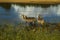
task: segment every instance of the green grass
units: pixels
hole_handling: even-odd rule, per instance
[[[36,31],[34,33],[33,29],[31,29],[28,31],[27,29],[31,27],[24,27],[21,25],[17,25],[19,26],[14,27],[14,25],[3,25],[5,26],[1,25],[0,26],[0,40],[60,40],[60,32],[58,31],[57,30],[51,33],[45,29],[44,30],[43,32],[42,29],[38,27],[34,29],[36,29]]]

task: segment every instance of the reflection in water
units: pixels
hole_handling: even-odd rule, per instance
[[[60,18],[59,20],[60,16],[60,5],[56,6],[51,6],[48,8],[43,8],[39,6],[40,7],[30,6],[24,6],[26,7],[17,5],[12,4],[10,10],[8,11],[1,7],[0,8],[0,23],[4,23],[2,22],[7,23],[17,23],[22,21],[21,16],[22,14],[32,17],[36,17],[36,19],[39,14],[43,16],[44,20],[47,22],[60,22]]]

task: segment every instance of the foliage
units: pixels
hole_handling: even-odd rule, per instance
[[[16,26],[14,25],[4,24],[6,25],[0,25],[0,40],[60,40],[60,32],[58,31],[57,30],[51,33],[50,32],[46,30],[46,27],[43,32],[41,27],[37,27],[33,29],[31,29],[29,25],[29,28],[28,26],[24,26],[24,28],[22,24]],[[36,31],[33,31],[34,30]]]

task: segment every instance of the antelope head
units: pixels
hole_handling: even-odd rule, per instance
[[[21,16],[23,17],[21,18],[26,19],[27,16],[23,15]]]

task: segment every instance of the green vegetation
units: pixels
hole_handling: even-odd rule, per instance
[[[30,29],[30,27],[26,27],[25,25],[24,28],[22,24],[21,24],[17,26],[12,25],[8,25],[4,24],[6,25],[0,25],[0,40],[60,40],[60,32],[58,31],[57,30],[51,33],[50,32],[46,30],[46,27],[43,32],[42,29],[43,28],[38,27],[34,28],[36,29],[36,31],[32,31],[35,29]],[[29,29],[31,30],[28,30]]]

